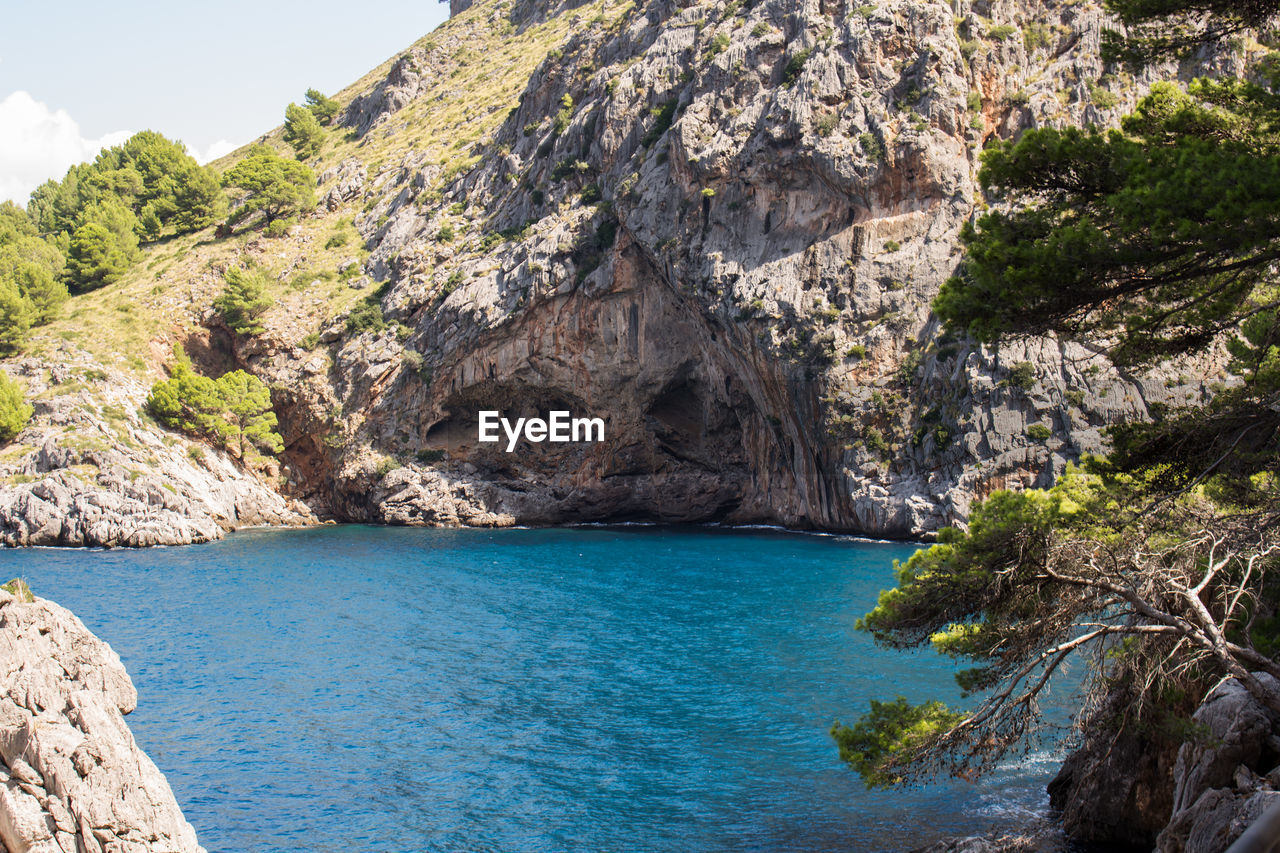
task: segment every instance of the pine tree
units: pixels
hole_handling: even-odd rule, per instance
[[[82,292],[113,283],[121,278],[132,262],[131,254],[119,245],[118,236],[101,223],[91,221],[77,228],[71,238],[67,259],[67,274],[72,290]]]
[[[277,432],[277,417],[272,409],[269,388],[256,377],[242,370],[237,370],[224,375],[217,380],[217,389],[225,411],[219,430],[222,439],[227,446],[234,448],[239,458],[243,459],[250,448],[272,455],[278,454],[283,448],[283,440]]]
[[[311,111],[292,102],[286,109],[286,118],[283,130],[283,138],[294,150],[299,160],[306,160],[318,153],[324,141],[324,132],[315,114]]]
[[[223,177],[223,184],[242,191],[243,206],[233,215],[233,224],[258,213],[262,214],[263,224],[268,224],[277,219],[292,216],[315,205],[314,189],[316,182],[314,173],[303,164],[283,158],[266,145],[254,146],[247,156],[228,171]]]
[[[306,108],[311,111],[321,125],[330,125],[340,108],[337,101],[312,88],[307,90],[305,94]]]
[[[23,430],[33,414],[33,407],[25,403],[23,390],[20,384],[0,370],[0,441],[9,442]]]
[[[262,334],[263,328],[258,320],[275,302],[266,292],[268,282],[266,274],[260,270],[244,270],[233,267],[225,273],[226,287],[213,304],[229,328],[237,334],[248,336]]]

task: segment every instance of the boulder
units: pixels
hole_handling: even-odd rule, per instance
[[[0,592],[0,842],[10,851],[45,853],[82,853],[88,851],[203,853],[193,828],[185,819],[164,776],[138,746],[123,718],[137,704],[137,693],[114,650],[91,633],[76,616],[53,602]]]

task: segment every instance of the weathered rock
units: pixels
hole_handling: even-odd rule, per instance
[[[1173,739],[1128,730],[1121,732],[1089,730],[1083,745],[1068,756],[1059,772],[1048,786],[1051,806],[1061,814],[1062,824],[1068,836],[1076,841],[1150,848],[1170,818],[1173,796],[1172,771],[1179,746]]]
[[[82,354],[69,353],[61,366],[65,382],[71,381],[73,364],[78,386],[91,383],[93,387],[61,395],[46,362],[30,358],[9,367],[22,378],[36,404],[35,418],[0,460],[0,543],[5,545],[142,546],[187,544],[219,538],[227,530],[245,526],[298,524],[310,521],[310,513],[237,465],[223,453],[163,430],[139,414],[146,400],[147,387],[127,374],[102,369]]]
[[[916,537],[967,520],[972,502],[996,489],[1048,485],[1079,454],[1100,450],[1106,425],[1147,416],[1149,405],[1200,399],[1217,372],[1213,361],[1124,376],[1082,347],[1042,339],[988,350],[942,335],[929,303],[959,262],[958,230],[975,212],[977,154],[985,142],[1033,127],[1113,123],[1153,80],[1194,69],[1158,68],[1139,76],[1105,111],[1092,102],[1090,86],[1104,71],[1097,47],[1107,18],[1094,3],[890,1],[853,10],[811,0],[689,4],[656,0],[606,26],[582,26],[538,68],[500,130],[471,149],[480,159],[428,202],[417,193],[440,173],[415,150],[371,179],[357,224],[373,249],[364,269],[382,283],[382,311],[411,332],[401,348],[386,333],[345,342],[328,382],[316,383],[295,363],[253,363],[273,385],[297,390],[282,423],[295,469],[313,472],[314,499],[343,519],[430,522],[455,518],[543,523],[627,519],[762,522]],[[342,121],[359,134],[394,123],[441,78],[453,74],[465,34],[481,27],[514,29],[573,11],[579,2],[497,4],[479,1],[457,21],[398,58],[347,110]],[[606,441],[588,446],[524,445],[513,455],[476,442],[476,411],[482,407],[527,416],[557,408],[608,418]],[[468,495],[377,485],[369,461],[380,458],[472,487]],[[442,225],[462,218],[484,235],[519,237],[445,247],[436,238]],[[341,411],[341,445],[324,447],[314,439],[323,412]],[[1044,34],[1043,40],[983,38],[998,23]],[[1030,380],[1011,384],[1011,367],[1030,363]],[[1050,428],[1049,440],[1035,439],[1034,423]],[[1204,61],[1238,69],[1228,55]]]
[[[0,794],[0,842],[14,853],[81,853],[85,851],[201,853],[194,830],[184,818],[165,778],[133,739],[123,717],[134,709],[138,696],[117,655],[66,609],[41,599],[28,602],[0,590]]]
[[[1180,748],[1173,774],[1174,793],[1172,818],[1159,836],[1157,846],[1159,853],[1205,853],[1223,850],[1280,797],[1280,716],[1253,696],[1237,679],[1229,678],[1216,685],[1192,717],[1201,730]],[[1280,682],[1265,673],[1254,673],[1256,679],[1276,696],[1280,696]]]

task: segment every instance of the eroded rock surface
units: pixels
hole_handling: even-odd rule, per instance
[[[1173,815],[1166,828],[1160,833],[1157,844],[1158,853],[1196,853],[1225,850],[1248,826],[1273,805],[1280,802],[1280,715],[1266,706],[1237,680],[1229,677],[1216,686],[1203,701],[1193,718],[1200,730],[1180,748],[1174,770]],[[1265,673],[1254,673],[1255,678],[1274,695],[1280,696],[1280,682]]]
[[[70,612],[46,600],[27,601],[0,589],[0,805],[0,840],[11,853],[201,853],[194,829],[186,821],[165,778],[136,743],[123,718],[136,706],[137,694],[115,651],[96,637]]]
[[[127,374],[102,368],[67,348],[65,361],[24,360],[9,366],[9,373],[20,378],[35,409],[32,424],[0,453],[0,542],[6,545],[139,546],[188,544],[220,538],[226,530],[247,526],[301,524],[311,519],[310,512],[239,466],[220,451],[190,441],[161,427],[142,414],[148,387]]]
[[[541,64],[500,129],[471,148],[476,164],[437,188],[442,166],[409,149],[356,181],[350,163],[330,177],[326,205],[350,212],[372,251],[364,271],[379,283],[381,310],[400,328],[348,337],[338,321],[322,332],[329,360],[291,351],[287,342],[246,344],[238,357],[282,392],[281,416],[290,464],[305,477],[313,505],[340,518],[399,523],[546,523],[621,520],[766,522],[884,535],[917,536],[967,520],[972,502],[997,489],[1048,485],[1073,458],[1102,448],[1106,425],[1147,416],[1151,405],[1205,400],[1221,364],[1168,365],[1144,376],[1118,374],[1098,352],[1048,339],[983,349],[942,332],[929,303],[960,262],[958,231],[981,207],[975,175],[982,145],[1032,127],[1114,123],[1156,79],[1239,65],[1233,56],[1111,81],[1097,53],[1106,16],[1096,2],[884,2],[858,7],[807,0],[644,2],[612,21],[608,7],[574,2],[498,3],[455,4],[452,26],[399,57],[344,113],[343,123],[361,139],[395,140],[406,107],[458,66],[459,34],[477,26],[515,32],[556,15],[574,16],[572,35]],[[522,445],[516,453],[476,442],[476,412],[491,407],[517,418],[559,409],[608,419],[606,442],[596,445]],[[445,226],[467,237],[438,239]]]

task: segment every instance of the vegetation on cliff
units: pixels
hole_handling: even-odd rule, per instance
[[[183,351],[178,348],[169,378],[153,385],[147,404],[148,409],[162,424],[192,435],[208,439],[230,451],[242,460],[248,460],[252,451],[274,455],[283,449],[282,437],[276,432],[277,418],[271,406],[270,389],[255,376],[242,370],[229,372],[216,379],[197,374]]]
[[[22,431],[30,420],[34,410],[32,406],[26,403],[22,386],[0,370],[0,442],[10,441]]]
[[[973,664],[957,677],[964,691],[985,697],[974,710],[879,702],[857,724],[833,729],[843,757],[871,784],[890,784],[938,769],[966,775],[986,769],[1037,730],[1037,700],[1068,659],[1087,659],[1091,700],[1079,721],[1096,728],[1169,727],[1223,674],[1235,675],[1266,704],[1280,706],[1250,672],[1280,673],[1276,627],[1280,593],[1272,576],[1280,549],[1280,289],[1273,270],[1280,255],[1280,82],[1262,73],[1259,82],[1199,80],[1185,92],[1157,85],[1119,131],[1038,130],[989,151],[980,177],[986,189],[1012,203],[1008,211],[988,212],[962,234],[969,253],[961,275],[947,283],[934,305],[949,326],[984,341],[1049,333],[1088,340],[1126,369],[1200,352],[1224,339],[1236,381],[1203,407],[1158,411],[1153,423],[1131,423],[1113,431],[1114,449],[1107,458],[1088,458],[1050,489],[995,493],[974,510],[967,531],[945,530],[938,544],[896,568],[898,582],[860,623],[884,646],[927,647]],[[1280,4],[1230,4],[1125,0],[1111,6],[1138,34],[1133,42],[1112,41],[1113,50],[1132,59],[1180,50],[1275,14]],[[1202,11],[1214,13],[1194,29],[1178,16]]]

